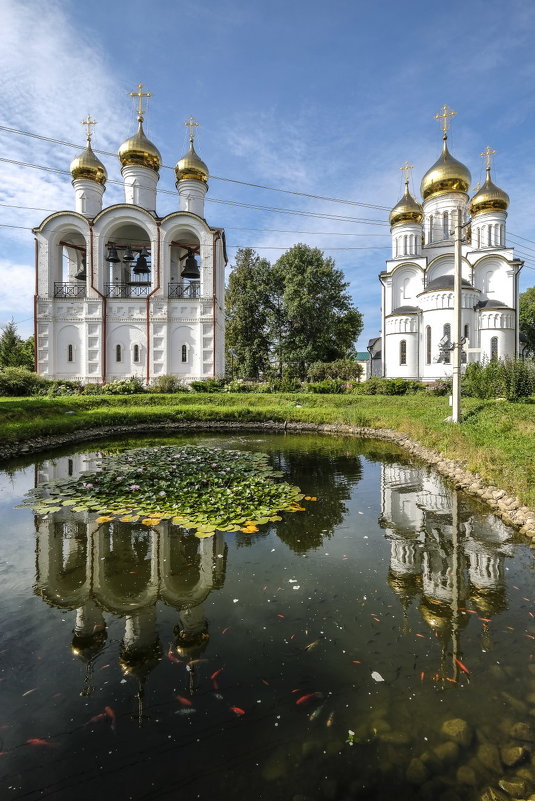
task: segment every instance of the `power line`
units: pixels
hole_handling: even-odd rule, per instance
[[[361,247],[322,247],[321,251],[344,251],[367,250],[390,250],[390,246],[363,246]],[[291,246],[251,245],[233,245],[227,244],[227,248],[232,248],[243,249],[248,248],[256,250],[262,249],[275,250],[288,250]]]
[[[207,196],[206,201],[208,202],[266,211],[274,213],[280,213],[307,216],[322,219],[328,219],[346,222],[352,222],[361,224],[382,225],[389,225],[386,221],[337,215],[333,215],[322,213],[288,209],[251,204],[215,198],[208,198]],[[29,163],[3,157],[0,157],[0,162],[10,163],[16,165],[66,175],[70,175],[69,171]],[[175,197],[177,193],[170,190],[156,189],[156,192],[163,194],[171,195]],[[116,184],[122,186],[124,182],[108,179],[108,183]]]
[[[390,237],[390,234],[360,233],[337,232],[331,231],[327,232],[323,231],[300,231],[284,229],[273,229],[257,228],[225,226],[225,230],[257,231],[264,232],[288,233],[295,234],[320,235],[330,235],[343,236],[360,237],[364,236],[369,237],[369,236]]]
[[[210,174],[210,180],[218,180],[270,191],[278,192],[343,204],[390,211],[389,207],[380,205],[325,196],[273,187],[244,181],[240,180],[212,175]],[[63,140],[57,139],[34,133],[0,125],[0,130],[7,132],[29,137],[79,150],[83,149],[83,146]],[[118,154],[93,148],[94,152],[103,155],[110,156],[116,158]],[[176,168],[166,165],[162,165],[163,169],[173,170]]]

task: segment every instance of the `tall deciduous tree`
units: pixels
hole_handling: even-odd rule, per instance
[[[31,337],[25,341],[18,334],[15,322],[12,319],[8,324],[1,329],[0,342],[0,368],[5,367],[24,367],[32,370],[34,365],[33,352],[33,338]]]
[[[272,270],[274,294],[279,306],[279,325],[272,328],[271,340],[275,351],[291,373],[304,378],[309,365],[316,361],[327,362],[353,355],[355,342],[363,327],[362,316],[352,303],[342,271],[336,268],[332,259],[324,256],[321,250],[298,243],[278,259]]]
[[[226,296],[226,334],[227,364],[232,364],[232,373],[245,378],[257,378],[268,369],[270,345],[268,333],[270,265],[268,261],[263,259],[250,248],[244,248],[237,251],[235,266],[230,276]]]
[[[519,314],[520,330],[527,338],[529,350],[533,356],[535,353],[535,287],[531,287],[524,292],[520,294],[519,301]]]

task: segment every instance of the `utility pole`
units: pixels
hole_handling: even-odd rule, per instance
[[[462,212],[460,206],[457,211],[457,218],[455,226],[454,247],[454,316],[453,337],[454,341],[453,348],[453,374],[452,397],[452,413],[451,422],[456,423],[461,423],[461,365],[462,343],[462,297],[461,293],[462,287]]]

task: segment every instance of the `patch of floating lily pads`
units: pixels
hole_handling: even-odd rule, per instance
[[[79,477],[44,483],[31,492],[27,503],[39,514],[52,514],[69,507],[75,512],[86,511],[97,514],[96,523],[116,521],[152,526],[169,519],[172,524],[194,532],[198,537],[211,536],[215,531],[255,533],[260,525],[281,520],[279,513],[304,511],[301,500],[316,501],[314,497],[304,495],[299,488],[281,480],[284,474],[273,469],[266,454],[193,446],[176,447],[162,446],[158,447],[132,449],[102,456],[96,471],[82,473]]]

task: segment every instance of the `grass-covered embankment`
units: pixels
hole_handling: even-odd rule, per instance
[[[185,421],[285,421],[343,424],[396,430],[452,459],[460,461],[471,471],[478,472],[486,480],[519,497],[526,504],[535,509],[535,406],[531,403],[511,403],[504,401],[463,399],[464,422],[459,426],[443,422],[449,413],[447,398],[426,395],[400,396],[378,396],[283,394],[221,394],[138,395],[124,396],[73,396],[62,398],[0,398],[0,436],[2,442],[23,442],[36,437],[106,427]]]

